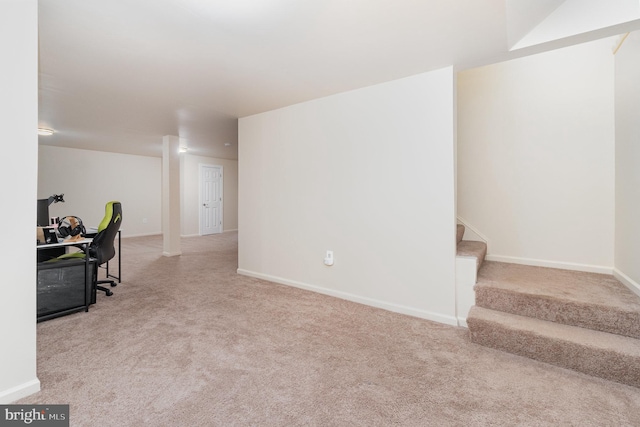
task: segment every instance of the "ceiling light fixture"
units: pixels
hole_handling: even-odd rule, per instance
[[[232,146],[231,145],[231,143],[228,143],[228,142],[223,145],[226,147]]]
[[[53,129],[43,128],[38,128],[38,135],[47,136],[53,135],[54,131]]]
[[[179,149],[179,153],[186,153],[188,150],[189,149],[185,146],[180,146]]]

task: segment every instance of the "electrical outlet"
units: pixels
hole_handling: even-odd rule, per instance
[[[334,262],[334,258],[333,251],[329,250],[327,250],[326,253],[324,260],[324,264],[328,266],[332,266]]]
[[[143,224],[147,224],[148,223],[148,219],[147,218],[143,218],[142,221]]]

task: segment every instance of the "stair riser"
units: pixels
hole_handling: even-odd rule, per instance
[[[590,375],[640,388],[640,356],[635,356],[619,353],[609,349],[605,350],[556,339],[541,336],[534,332],[511,329],[500,324],[471,317],[467,319],[472,342],[488,347],[577,371]]]
[[[574,326],[636,338],[640,340],[640,312],[629,312],[611,311],[599,306],[555,299],[536,295],[530,295],[497,288],[484,287],[476,289],[476,305],[482,307],[508,313]]]

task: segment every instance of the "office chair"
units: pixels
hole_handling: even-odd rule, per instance
[[[122,220],[122,210],[121,203],[117,201],[111,201],[106,204],[105,209],[105,215],[98,227],[98,230],[89,246],[89,253],[90,257],[96,260],[96,270],[94,274],[95,279],[94,283],[96,289],[103,291],[108,297],[114,293],[108,288],[99,285],[104,284],[109,284],[113,288],[118,284],[113,280],[97,280],[97,268],[112,259],[115,255],[115,244],[114,246],[115,237],[120,227]],[[74,258],[84,258],[85,254],[82,252],[65,254],[57,258],[58,260]]]

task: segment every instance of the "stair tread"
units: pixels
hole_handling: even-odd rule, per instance
[[[526,316],[623,335],[640,338],[640,298],[613,277],[608,275],[494,262],[487,262],[478,276],[478,281],[474,288],[476,292],[476,305],[483,307]]]
[[[618,382],[640,388],[640,340],[634,338],[531,318],[484,308],[473,306],[467,319],[471,341],[477,344],[570,369],[590,375]]]
[[[457,256],[472,257],[476,257],[476,270],[479,271],[484,261],[486,254],[487,250],[487,246],[485,242],[471,241],[467,241],[463,240],[457,244]]]
[[[602,350],[609,350],[614,349],[618,352],[624,353],[640,358],[640,340],[634,338],[568,325],[502,312],[481,307],[475,306],[471,309],[466,322],[472,326],[475,319],[481,319],[502,325],[510,329],[529,332],[541,336],[572,343],[591,347]]]
[[[457,256],[469,256],[480,257],[484,258],[486,251],[487,246],[485,242],[462,240],[457,246]]]
[[[479,274],[477,287],[483,287],[487,286],[511,290],[535,295],[550,296],[562,299],[608,305],[613,305],[635,311],[640,313],[640,298],[616,279],[610,275],[533,266],[487,261],[484,270]]]

